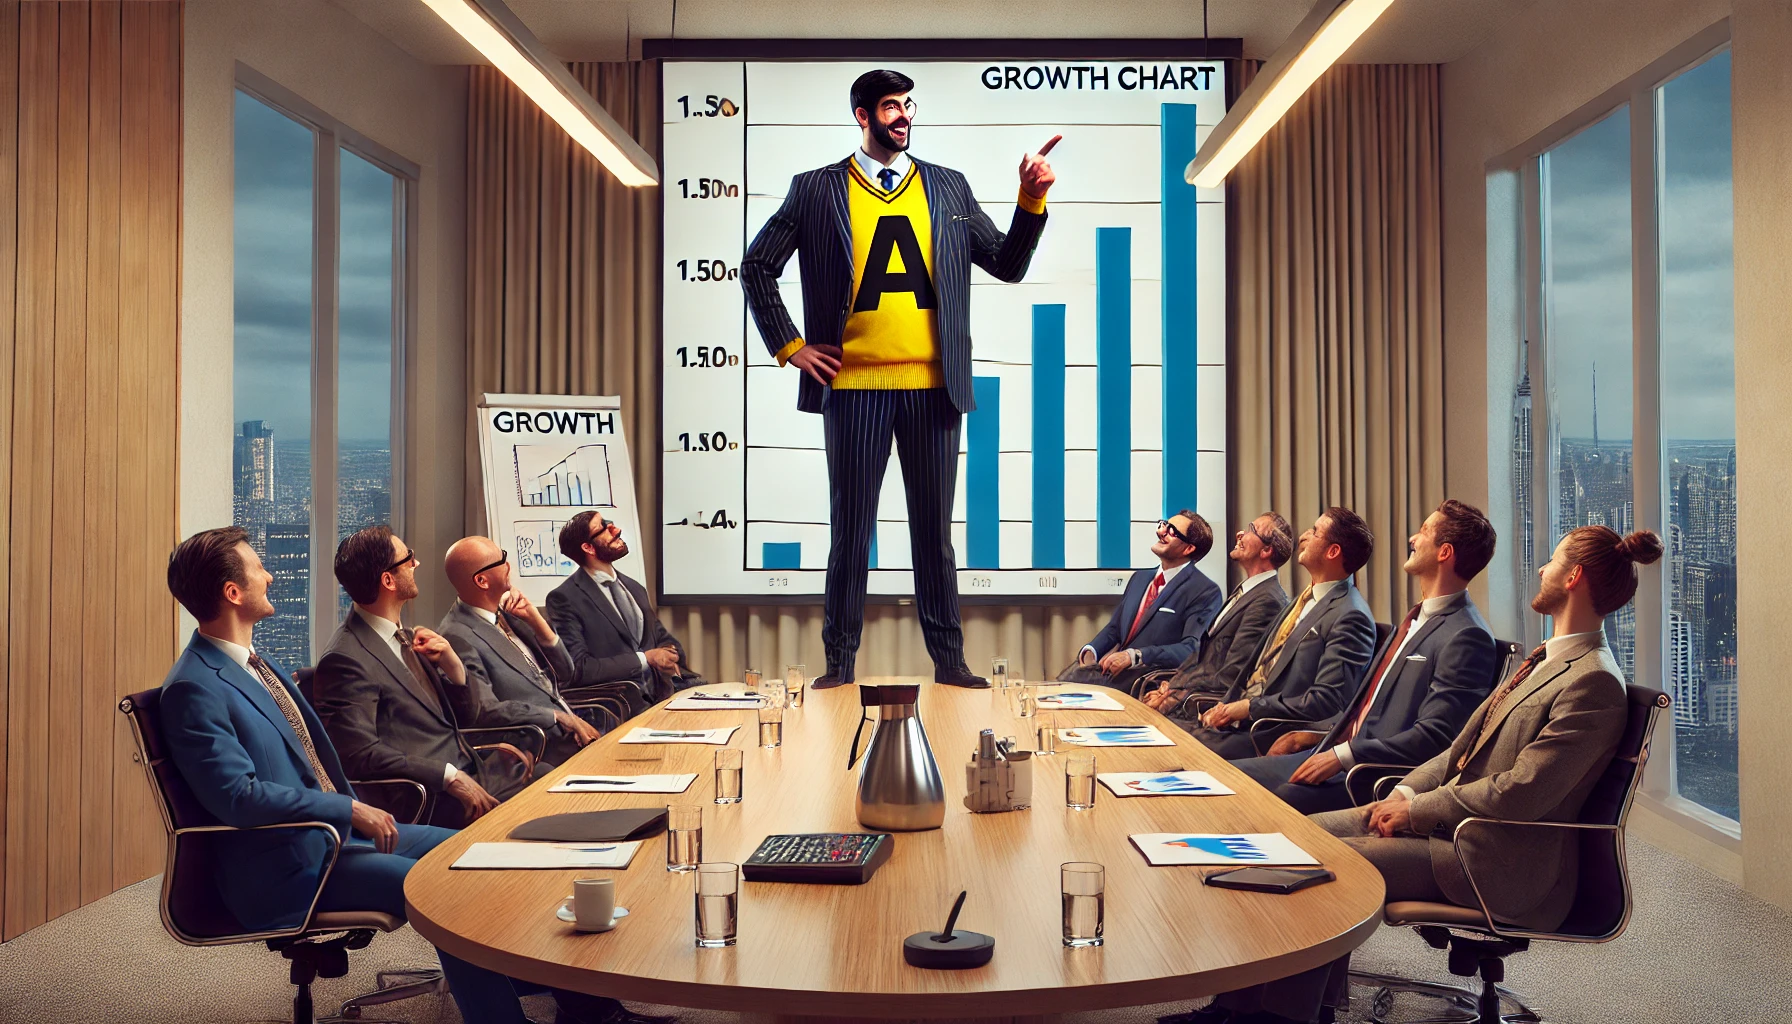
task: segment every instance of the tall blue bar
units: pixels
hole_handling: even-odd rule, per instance
[[[1130,563],[1129,542],[1131,489],[1131,235],[1130,227],[1097,227],[1096,236],[1097,478],[1096,482],[1097,556],[1098,568],[1127,568]]]
[[[1032,307],[1032,515],[1033,567],[1042,568],[1065,568],[1065,330],[1066,306],[1062,304],[1037,304]]]
[[[974,375],[973,392],[976,408],[968,417],[968,449],[966,469],[967,529],[967,550],[966,567],[973,569],[999,569],[999,528],[1000,378]]]
[[[764,568],[768,570],[796,570],[801,568],[801,542],[765,542],[762,546],[762,560]]]
[[[1186,182],[1183,173],[1196,154],[1196,108],[1195,104],[1161,104],[1161,208],[1162,259],[1161,278],[1163,461],[1163,515],[1168,518],[1180,509],[1196,509],[1198,488],[1197,449],[1194,427],[1198,407],[1197,290],[1198,277],[1197,190]]]

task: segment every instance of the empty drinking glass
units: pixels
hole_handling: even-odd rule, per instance
[[[732,804],[741,802],[743,795],[743,753],[740,749],[726,748],[715,751],[715,804]]]
[[[806,681],[806,665],[800,664],[788,665],[785,672],[786,703],[789,708],[799,708],[803,707],[804,692]]]
[[[990,680],[993,686],[998,689],[1006,689],[1009,685],[1009,661],[1005,658],[995,658],[992,662],[991,675]]]
[[[1065,761],[1066,775],[1066,805],[1068,809],[1081,810],[1092,809],[1095,803],[1096,791],[1096,756],[1093,751],[1078,750],[1068,753]]]
[[[758,709],[759,737],[760,746],[767,749],[781,747],[784,710],[781,706],[763,706]]]
[[[1035,751],[1037,755],[1051,755],[1055,753],[1056,731],[1054,717],[1048,710],[1036,709],[1034,717],[1036,740]]]
[[[1075,948],[1101,946],[1103,942],[1105,907],[1105,869],[1101,864],[1090,862],[1066,862],[1061,865],[1062,938],[1065,946]]]
[[[667,805],[667,870],[671,872],[688,872],[696,869],[701,859],[702,841],[702,805]]]
[[[739,868],[732,862],[700,863],[696,869],[695,892],[695,945],[700,948],[718,948],[736,944],[738,918]]]

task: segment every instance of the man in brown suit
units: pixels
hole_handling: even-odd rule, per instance
[[[1614,754],[1627,720],[1625,682],[1602,633],[1603,618],[1630,602],[1637,585],[1635,565],[1655,563],[1663,551],[1659,536],[1644,530],[1623,537],[1601,525],[1574,529],[1558,544],[1551,560],[1539,569],[1539,589],[1531,607],[1553,619],[1556,634],[1527,658],[1476,710],[1449,749],[1412,771],[1387,799],[1362,807],[1314,815],[1313,819],[1368,859],[1384,875],[1387,902],[1415,900],[1480,907],[1463,870],[1453,836],[1456,825],[1472,816],[1514,821],[1576,821],[1585,800]],[[1576,894],[1578,847],[1550,829],[1495,828],[1462,839],[1462,856],[1474,865],[1481,894],[1496,920],[1525,928],[1547,931],[1563,922]],[[1348,956],[1332,964],[1266,985],[1224,994],[1209,1008],[1159,1019],[1174,1024],[1221,1024],[1228,1021],[1309,1022],[1340,1002],[1348,977]]]

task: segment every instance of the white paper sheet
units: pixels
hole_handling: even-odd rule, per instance
[[[753,710],[761,706],[764,699],[738,685],[726,686],[707,686],[699,690],[683,692],[666,705],[666,710],[689,711],[742,710]]]
[[[641,793],[672,794],[684,792],[696,779],[696,773],[682,774],[615,775],[568,775],[549,789],[550,793]]]
[[[636,727],[618,742],[624,744],[672,744],[685,743],[723,745],[727,744],[738,725],[704,730],[653,729],[646,727]]]
[[[1234,791],[1219,782],[1209,773],[1198,771],[1176,771],[1172,772],[1143,772],[1099,773],[1096,778],[1117,797],[1150,796],[1216,796],[1235,795]]]
[[[1044,691],[1037,696],[1037,705],[1041,708],[1055,710],[1085,710],[1122,711],[1122,705],[1098,687],[1071,687],[1061,691]]]
[[[1279,866],[1313,866],[1320,863],[1280,833],[1241,834],[1159,833],[1130,835],[1130,839],[1152,866],[1181,865],[1233,866],[1238,865]]]
[[[1174,742],[1153,726],[1097,726],[1057,730],[1060,741],[1076,746],[1093,747],[1155,747],[1174,746]]]
[[[605,843],[546,843],[517,841],[474,843],[451,865],[451,869],[572,869],[601,868],[618,869],[627,867],[640,845],[640,841]]]

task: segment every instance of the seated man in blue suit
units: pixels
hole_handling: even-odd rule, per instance
[[[1151,549],[1161,562],[1157,568],[1139,570],[1132,575],[1109,622],[1080,652],[1077,665],[1063,675],[1068,680],[1095,682],[1127,690],[1138,677],[1151,670],[1177,667],[1194,652],[1224,601],[1220,588],[1193,565],[1212,549],[1212,529],[1202,517],[1185,509],[1157,525],[1157,538]]]
[[[1238,760],[1233,763],[1299,811],[1310,814],[1352,807],[1344,782],[1348,770],[1357,763],[1420,765],[1447,748],[1494,686],[1498,660],[1492,632],[1467,593],[1468,584],[1491,560],[1497,539],[1493,526],[1478,509],[1450,498],[1436,509],[1409,540],[1409,556],[1402,568],[1419,582],[1422,601],[1413,607],[1395,631],[1341,719],[1328,732],[1296,731],[1279,737],[1267,756]]]
[[[161,703],[164,737],[178,770],[200,804],[222,824],[241,829],[290,822],[319,821],[333,824],[345,845],[316,903],[319,911],[373,910],[404,917],[403,880],[413,864],[453,832],[438,827],[397,824],[390,814],[357,800],[321,722],[282,670],[253,651],[253,625],[275,612],[266,594],[271,578],[240,527],[228,527],[199,533],[180,544],[170,559],[167,576],[171,594],[199,621],[198,629],[164,681]],[[291,928],[304,921],[328,847],[318,831],[271,830],[233,835],[234,850],[220,859],[217,881],[222,901],[247,929]],[[519,995],[544,991],[437,951],[463,1020],[524,1024]],[[614,1000],[556,991],[559,1024],[622,1024],[668,1020],[634,1016]]]

